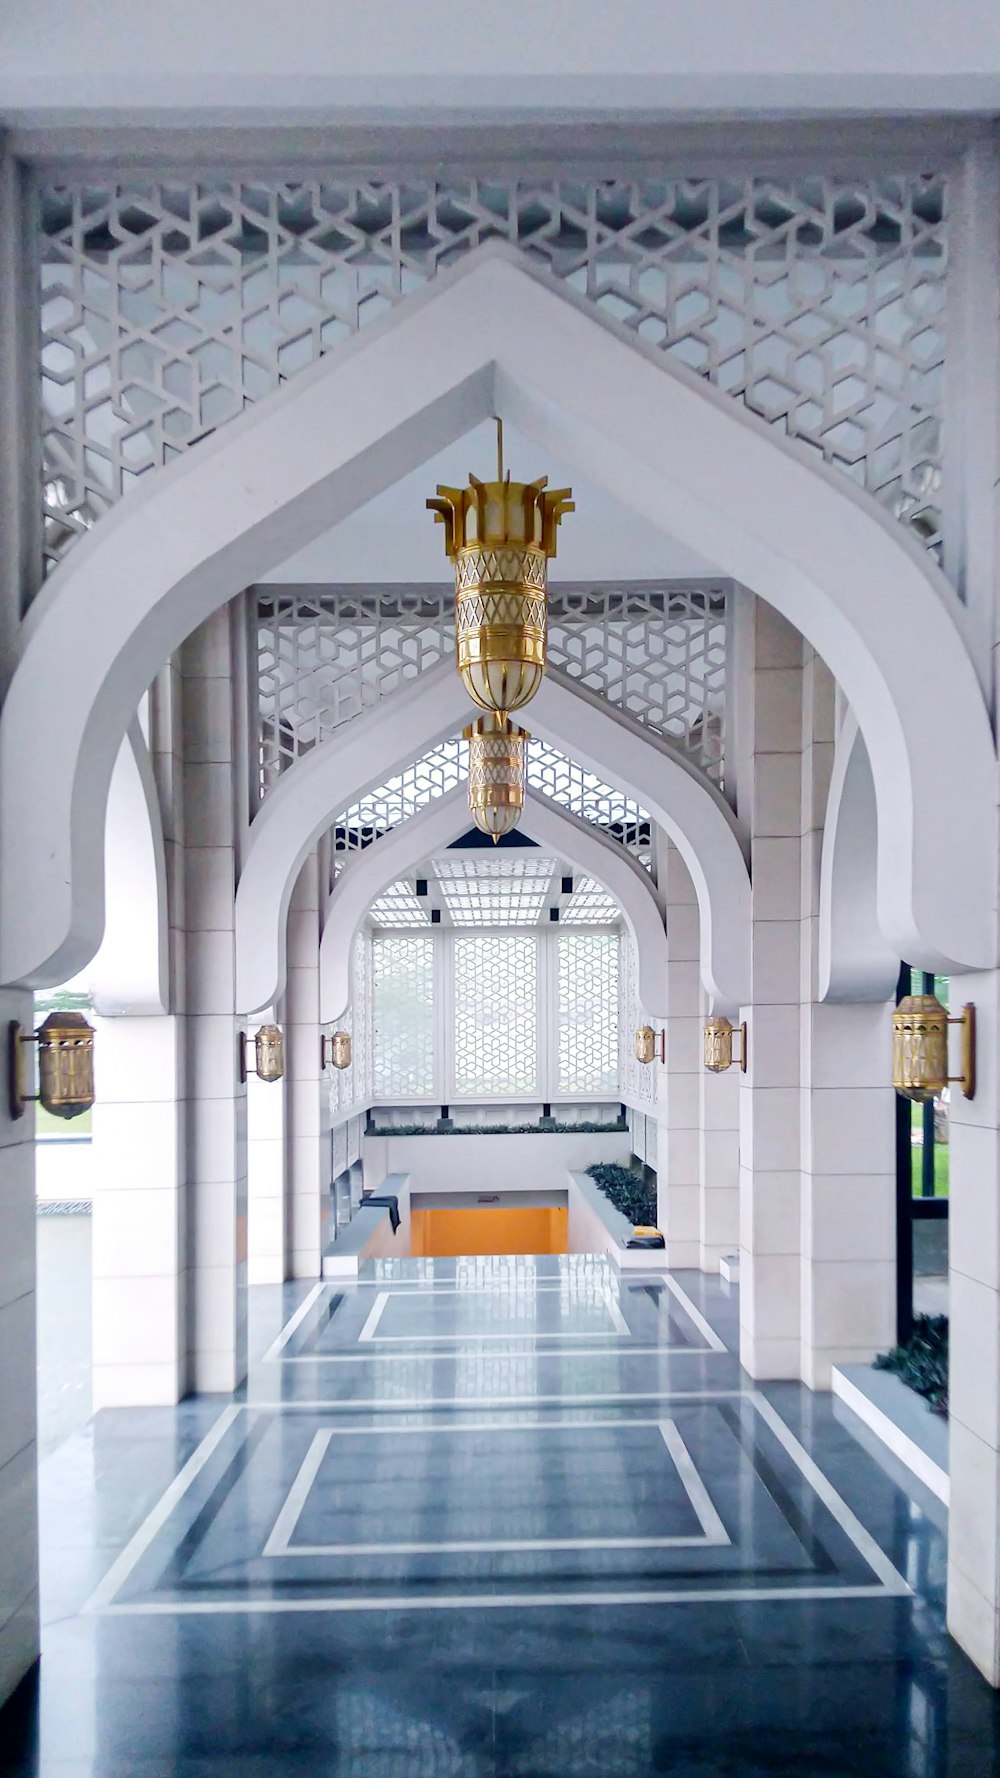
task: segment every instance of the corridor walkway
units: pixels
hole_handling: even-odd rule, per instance
[[[0,1718],[0,1772],[22,1778],[571,1778],[634,1778],[663,1771],[679,1778],[857,1778],[995,1778],[993,1697],[944,1634],[942,1509],[914,1483],[906,1493],[847,1431],[831,1401],[792,1384],[753,1386],[736,1362],[736,1298],[699,1274],[621,1278],[601,1257],[377,1261],[357,1284],[255,1290],[251,1380],[241,1399],[197,1398],[174,1410],[115,1410],[61,1448],[43,1469],[44,1650],[41,1675]]]

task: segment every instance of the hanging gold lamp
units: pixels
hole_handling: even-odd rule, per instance
[[[492,711],[463,729],[463,736],[469,744],[468,791],[470,813],[477,828],[496,842],[518,825],[524,803],[526,744],[530,739],[528,732]]]
[[[497,420],[498,460],[496,481],[483,483],[471,473],[467,489],[440,486],[426,505],[445,526],[445,551],[454,565],[456,596],[456,640],[458,669],[474,703],[503,717],[527,704],[537,691],[545,670],[547,599],[547,561],[556,555],[556,531],[563,515],[575,509],[570,489],[548,490],[546,476],[528,484],[512,482],[503,467],[502,422]]]
[[[966,1004],[961,1014],[951,1017],[935,995],[905,995],[893,1012],[892,1070],[893,1085],[898,1093],[918,1103],[926,1103],[938,1097],[949,1084],[959,1084],[966,1099],[974,1098],[976,1085],[976,1010],[973,1004]],[[948,1027],[953,1024],[961,1027],[961,1072],[957,1076],[949,1075]]]

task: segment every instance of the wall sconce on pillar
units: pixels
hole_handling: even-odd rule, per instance
[[[350,1033],[338,1031],[329,1036],[321,1036],[320,1044],[321,1052],[321,1070],[330,1064],[337,1069],[345,1069],[350,1067],[352,1059],[352,1038]]]
[[[949,1017],[946,1009],[934,995],[913,995],[902,998],[893,1014],[892,1078],[894,1088],[903,1096],[920,1103],[935,1099],[949,1083],[959,1084],[965,1097],[972,1100],[976,1086],[975,1046],[976,1032],[975,1006],[968,1002],[959,1016]],[[960,1072],[956,1077],[949,1074],[948,1025],[961,1026]]]
[[[17,1021],[11,1021],[8,1030],[9,1103],[11,1118],[23,1117],[28,1100],[37,1100],[51,1115],[70,1120],[94,1105],[94,1031],[82,1014],[75,1011],[56,1011],[49,1014],[37,1032],[26,1032]],[[26,1046],[38,1045],[38,1094],[26,1093],[24,1074],[24,1053]]]
[[[249,1072],[253,1072],[264,1082],[275,1083],[284,1077],[284,1040],[280,1028],[274,1024],[261,1025],[254,1038],[255,1066],[251,1071],[248,1066],[247,1055],[248,1042],[246,1033],[242,1030],[239,1035],[239,1074],[241,1083],[246,1083]]]
[[[711,1072],[723,1072],[729,1069],[736,1059],[733,1052],[736,1029],[727,1017],[715,1014],[705,1022],[703,1037],[703,1055],[704,1067]],[[748,1051],[747,1024],[744,1020],[738,1028],[740,1041],[739,1061],[741,1072],[747,1072]]]
[[[656,1060],[665,1063],[665,1029],[658,1033],[648,1025],[639,1028],[636,1033],[635,1046],[635,1054],[640,1063],[649,1064]]]

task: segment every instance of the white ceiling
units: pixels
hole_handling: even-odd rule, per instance
[[[259,114],[271,119],[515,117],[520,113],[576,116],[717,113],[997,110],[1000,106],[1000,10],[994,0],[811,0],[713,0],[701,8],[680,0],[515,0],[477,11],[461,0],[296,0],[291,7],[260,0],[92,0],[68,6],[64,0],[0,0],[0,121],[36,124],[57,118],[215,123]]]
[[[465,852],[457,848],[424,863],[412,876],[391,884],[372,905],[369,917],[378,928],[422,927],[431,925],[431,908],[439,909],[441,925],[459,927],[537,926],[550,924],[550,908],[560,908],[559,925],[617,925],[622,913],[615,899],[593,879],[534,849]],[[427,884],[427,894],[417,897],[414,886],[419,879]],[[563,891],[563,881],[572,881],[572,891]]]
[[[496,474],[496,436],[493,422],[485,422],[264,577],[270,583],[375,583],[451,582],[451,569],[444,552],[444,531],[425,507],[438,482],[461,487],[471,470],[484,480]],[[550,584],[562,581],[703,577],[719,573],[714,566],[633,513],[599,487],[581,478],[510,426],[505,426],[505,466],[514,480],[529,481],[546,474],[552,487],[572,485],[577,509],[562,521],[556,558],[550,565]]]

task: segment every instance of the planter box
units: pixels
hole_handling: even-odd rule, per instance
[[[606,1252],[622,1270],[631,1269],[647,1272],[668,1270],[666,1249],[628,1249],[627,1243],[632,1233],[632,1225],[624,1215],[614,1207],[597,1185],[586,1173],[569,1172],[569,1252]]]

